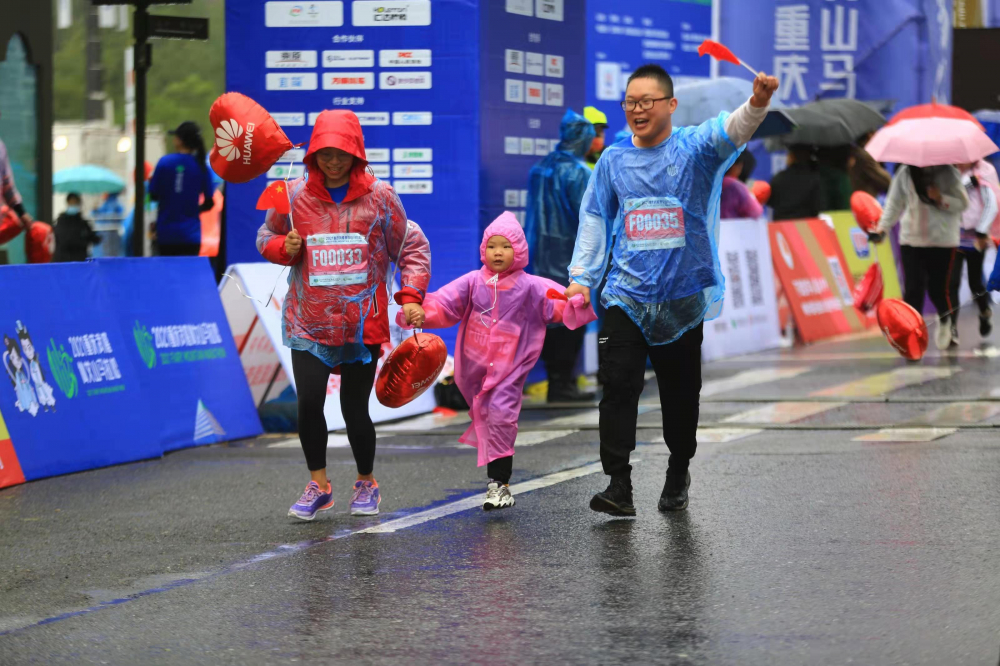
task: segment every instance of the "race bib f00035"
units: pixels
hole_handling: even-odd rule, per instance
[[[626,201],[624,220],[625,233],[629,250],[652,250],[680,248],[685,246],[685,226],[683,209],[679,201],[672,197],[631,199]]]

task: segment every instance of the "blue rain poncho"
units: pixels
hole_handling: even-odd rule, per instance
[[[607,282],[600,301],[605,308],[619,306],[640,327],[649,345],[669,344],[704,320],[719,316],[725,287],[718,256],[720,196],[723,177],[741,151],[727,135],[724,128],[727,112],[696,127],[675,128],[669,138],[655,148],[636,148],[628,138],[609,147],[598,162],[582,204],[579,232],[569,272],[570,279],[591,289],[599,285],[608,262],[608,238],[616,237]]]
[[[573,254],[579,224],[581,203],[592,173],[583,160],[596,134],[593,125],[582,116],[568,109],[561,122],[560,131],[561,140],[556,149],[530,170],[525,230],[532,262],[530,269],[533,274],[563,283]]]

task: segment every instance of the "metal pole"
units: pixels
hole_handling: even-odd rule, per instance
[[[150,63],[150,49],[147,40],[148,0],[136,0],[136,7],[134,15],[134,31],[135,43],[134,50],[135,88],[135,201],[132,243],[132,255],[138,257],[144,256],[146,229],[144,216],[145,210],[145,148],[146,126],[146,93],[147,83],[146,76]]]

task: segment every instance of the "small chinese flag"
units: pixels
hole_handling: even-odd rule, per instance
[[[280,214],[289,214],[290,210],[290,202],[287,188],[289,187],[285,181],[275,181],[265,188],[258,200],[256,207],[259,210],[264,210],[273,209]]]
[[[732,51],[720,43],[710,40],[704,40],[699,47],[698,52],[699,56],[709,55],[717,60],[729,62],[736,65],[742,65],[740,59],[735,56]]]

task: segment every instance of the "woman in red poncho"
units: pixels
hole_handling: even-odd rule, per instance
[[[380,495],[373,473],[376,433],[367,408],[382,343],[389,341],[388,298],[389,263],[394,262],[402,272],[402,289],[394,295],[412,325],[423,324],[422,302],[430,277],[430,249],[426,237],[416,224],[408,220],[402,205],[392,188],[369,173],[360,122],[354,112],[337,110],[319,114],[304,161],[308,174],[288,183],[291,216],[269,210],[257,237],[257,248],[270,262],[291,266],[289,288],[283,307],[283,343],[291,348],[293,371],[298,399],[299,436],[312,478],[299,500],[288,510],[291,516],[311,521],[318,511],[333,507],[332,489],[326,474],[327,425],[323,411],[330,372],[341,373],[341,407],[358,472],[350,509],[353,515],[377,515]]]

